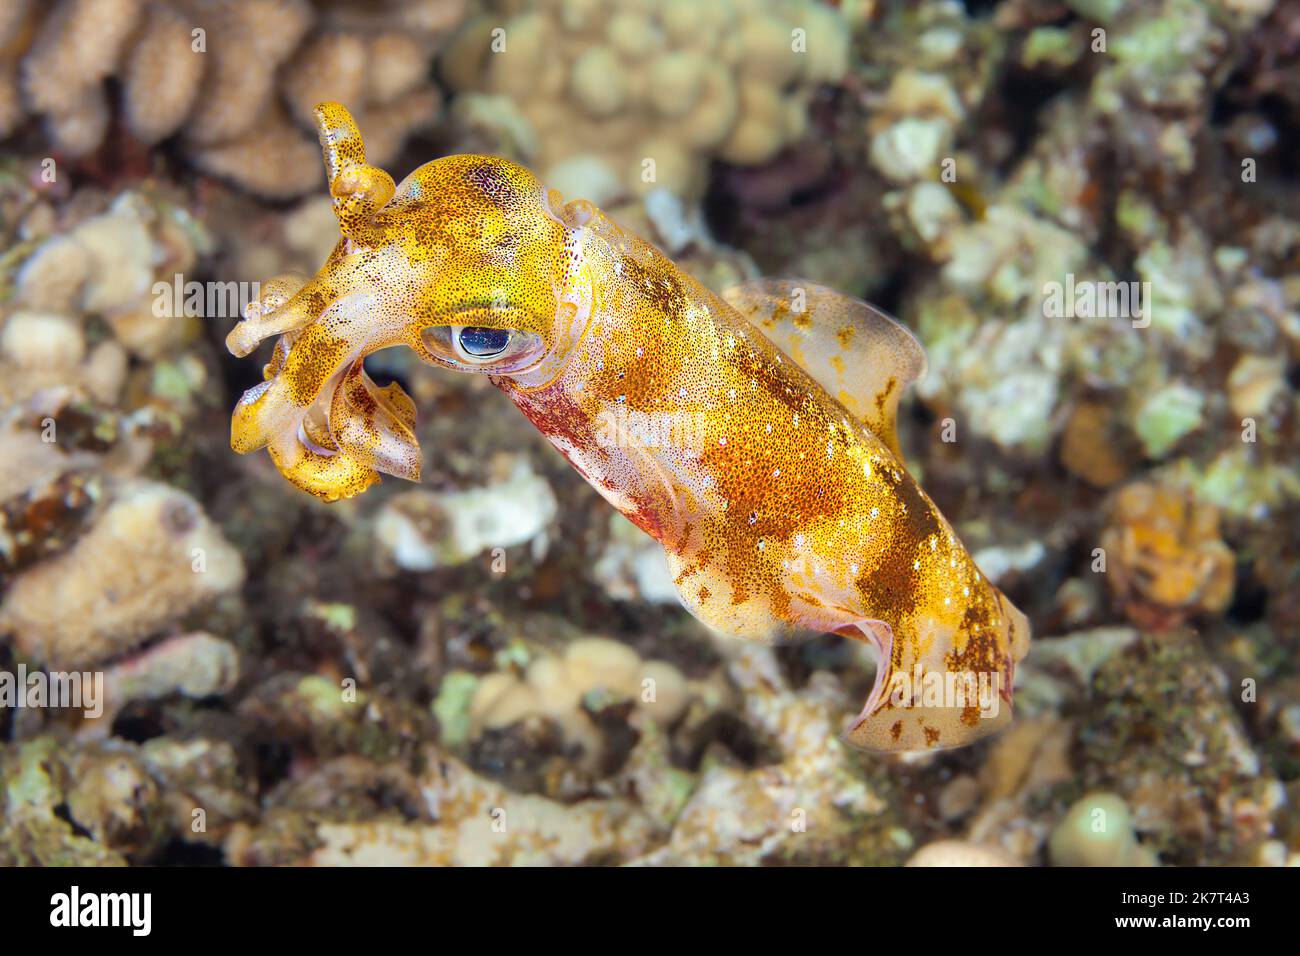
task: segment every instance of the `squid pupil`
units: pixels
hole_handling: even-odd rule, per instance
[[[511,334],[510,330],[476,327],[467,327],[460,330],[459,337],[459,342],[463,350],[470,355],[478,357],[491,356],[504,351],[510,340]]]

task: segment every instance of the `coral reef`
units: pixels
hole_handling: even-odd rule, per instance
[[[417,823],[380,816],[360,821],[329,821],[269,810],[261,831],[237,824],[226,841],[226,854],[233,863],[247,865],[298,863],[317,865],[511,865],[522,866],[618,863],[647,846],[655,834],[652,824],[635,806],[615,799],[567,806],[537,796],[514,794],[473,774],[455,759],[429,756],[427,773],[410,781],[426,802],[418,811],[427,822]],[[324,779],[315,783],[338,788],[340,781]]]
[[[920,849],[904,864],[911,867],[998,867],[1018,865],[1016,861],[998,850],[957,840],[943,840],[928,844]]]
[[[234,689],[239,677],[238,650],[230,643],[207,633],[198,632],[168,638],[142,652],[107,669],[104,674],[104,721],[98,728],[105,733],[111,728],[112,720],[125,707],[134,701],[152,701],[178,694],[197,699],[219,696]]]
[[[28,113],[41,119],[54,150],[76,158],[96,150],[107,138],[114,113],[134,140],[146,147],[177,135],[187,156],[202,169],[234,181],[260,196],[277,197],[301,194],[319,186],[319,162],[310,120],[311,108],[322,99],[347,99],[376,132],[370,146],[377,161],[393,157],[408,135],[437,121],[442,99],[428,79],[441,40],[463,17],[465,0],[434,0],[354,6],[304,0],[186,0],[174,4],[155,0],[64,0],[50,5],[21,0],[0,20],[0,138],[14,131]],[[120,103],[109,102],[110,79],[120,91]]]
[[[15,634],[15,648],[24,656],[62,668],[76,669],[122,655],[142,639],[202,603],[238,588],[245,574],[242,559],[204,515],[198,503],[175,488],[150,482],[135,482],[116,490],[104,511],[69,551],[36,565],[17,577],[10,585],[0,609],[0,627]]]
[[[1196,612],[1220,613],[1226,609],[1232,597],[1235,575],[1235,557],[1220,536],[1218,510],[1211,504],[1197,501],[1185,491],[1146,483],[1136,483],[1122,488],[1115,497],[1109,521],[1099,540],[1110,558],[1107,579],[1117,602],[1134,622],[1169,626]]]
[[[740,165],[764,164],[806,133],[808,103],[818,85],[840,81],[847,68],[847,38],[836,10],[811,0],[767,0],[743,4],[726,1],[701,5],[685,0],[661,4],[621,0],[611,10],[599,3],[546,0],[532,5],[502,4],[502,10],[470,20],[448,49],[441,68],[460,96],[456,108],[464,123],[488,131],[551,186],[570,196],[580,195],[603,207],[626,194],[640,196],[658,187],[693,201],[703,193],[708,162],[712,157]]]
[[[580,748],[586,760],[597,761],[603,754],[597,726],[588,716],[588,707],[602,710],[625,701],[634,703],[643,716],[666,726],[678,718],[688,702],[686,682],[678,670],[663,662],[641,661],[635,651],[618,642],[601,639],[583,639],[568,644],[562,657],[538,657],[530,662],[522,679],[504,671],[479,680],[469,707],[470,739],[486,731],[504,728],[535,715],[557,723],[565,743]]]
[[[745,715],[782,755],[780,761],[750,769],[721,765],[704,770],[694,793],[682,808],[666,845],[639,862],[658,865],[750,865],[775,863],[861,865],[901,863],[914,838],[897,821],[896,795],[888,779],[835,737],[842,714],[842,692],[833,676],[820,673],[801,691],[790,687],[769,647],[734,648],[727,672],[744,695]]]
[[[0,705],[0,865],[297,864],[1119,866],[1296,865],[1300,857],[1300,470],[1300,221],[1293,159],[1300,123],[1296,5],[1265,0],[1097,0],[881,3],[444,0],[368,4],[346,0],[21,0],[0,4],[0,683],[72,669],[104,678],[98,718],[77,707]],[[497,151],[525,161],[568,198],[587,195],[716,291],[760,275],[801,276],[876,300],[913,328],[929,350],[930,372],[899,410],[905,456],[986,572],[1034,621],[1035,647],[1017,669],[1015,724],[974,748],[869,758],[837,740],[875,674],[870,648],[834,638],[752,647],[709,635],[679,607],[657,546],[606,506],[487,383],[437,373],[390,351],[365,360],[376,382],[398,381],[418,407],[422,485],[388,481],[367,501],[327,506],[291,494],[270,466],[229,452],[229,408],[258,377],[225,361],[221,344],[257,280],[319,268],[339,238],[307,112],[321,96],[346,100],[366,128],[372,159],[402,172],[440,152]]]
[[[1132,866],[1153,865],[1153,859],[1137,841],[1129,808],[1122,799],[1113,794],[1103,793],[1086,796],[1070,807],[1049,838],[1049,853],[1052,863],[1059,866]]]
[[[375,518],[377,561],[407,571],[426,571],[439,566],[463,562],[490,548],[501,549],[530,542],[537,557],[543,556],[547,545],[546,530],[555,517],[556,502],[547,482],[535,474],[526,459],[498,462],[498,480],[479,489],[440,494],[422,490],[405,492],[390,499]]]

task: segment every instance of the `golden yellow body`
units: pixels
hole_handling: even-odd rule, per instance
[[[845,738],[856,745],[893,751],[956,746],[983,736],[1010,720],[1013,668],[1028,648],[1029,623],[979,571],[943,516],[905,470],[894,432],[899,393],[925,370],[924,353],[909,332],[872,307],[807,282],[758,280],[717,296],[684,273],[649,243],[620,229],[586,200],[565,203],[524,168],[492,156],[453,156],[426,163],[400,184],[366,162],[359,132],[344,108],[324,103],[316,112],[342,238],[316,278],[276,278],[227,340],[232,352],[244,356],[269,335],[279,337],[263,383],[244,395],[234,413],[231,444],[239,453],[266,447],[287,479],[328,501],[359,494],[383,473],[416,480],[420,472],[412,403],[396,384],[380,389],[364,374],[362,358],[376,349],[407,344],[430,364],[486,373],[604,497],[662,544],[684,603],[703,623],[736,636],[766,640],[791,629],[833,632],[871,642],[881,654],[874,691]]]

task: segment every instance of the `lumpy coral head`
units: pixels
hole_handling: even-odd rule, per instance
[[[354,496],[378,480],[381,472],[417,481],[420,467],[413,404],[397,383],[379,389],[362,368],[366,354],[392,345],[408,345],[428,362],[463,367],[476,356],[453,354],[460,340],[450,333],[455,327],[510,330],[511,349],[482,363],[482,370],[501,374],[539,361],[553,350],[561,310],[556,285],[566,266],[566,229],[553,213],[543,187],[527,169],[495,157],[459,154],[424,164],[397,186],[386,172],[367,164],[361,134],[346,108],[326,102],[315,110],[340,239],[315,278],[289,274],[271,280],[226,340],[232,354],[245,356],[267,337],[279,337],[262,383],[243,394],[232,420],[232,447],[241,454],[267,447],[278,469],[294,484],[328,501]]]

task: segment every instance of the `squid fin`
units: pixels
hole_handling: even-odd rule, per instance
[[[721,297],[796,362],[832,396],[860,420],[902,461],[896,425],[898,403],[904,388],[924,375],[927,365],[924,349],[914,335],[896,320],[874,306],[821,285],[796,279],[759,279],[742,283],[723,292]]]

